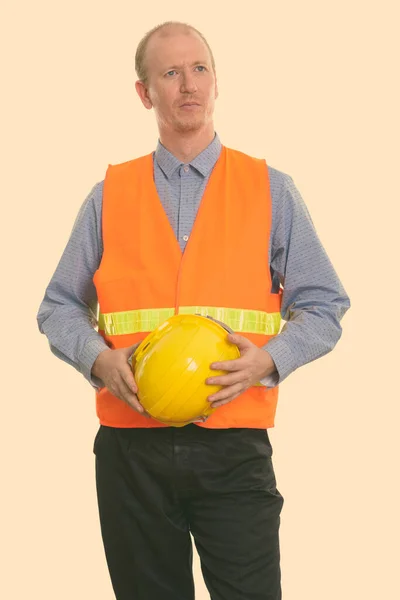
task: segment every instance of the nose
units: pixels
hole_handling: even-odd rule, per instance
[[[182,93],[186,92],[187,93],[195,93],[197,90],[197,86],[194,73],[190,70],[185,70],[182,75],[181,90]]]

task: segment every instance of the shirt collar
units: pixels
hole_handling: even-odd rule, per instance
[[[221,142],[217,133],[216,132],[214,138],[212,141],[207,147],[188,164],[195,168],[199,173],[205,177],[210,173],[218,159],[222,148]],[[170,178],[173,174],[181,165],[185,164],[177,158],[158,140],[157,147],[155,151],[155,159],[167,178]]]

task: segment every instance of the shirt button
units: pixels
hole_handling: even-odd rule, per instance
[[[188,239],[189,239],[187,235],[184,235],[183,238],[184,241],[188,241]]]
[[[185,165],[187,166],[184,166],[184,171],[187,172],[189,171],[189,166]]]

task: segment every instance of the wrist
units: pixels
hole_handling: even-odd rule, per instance
[[[91,372],[93,376],[101,378],[101,368],[105,354],[112,351],[110,348],[106,348],[99,353],[93,364],[91,371]]]
[[[263,379],[270,376],[276,372],[277,368],[275,363],[272,357],[267,350],[263,349],[262,348],[263,356],[263,362],[262,366],[263,370],[261,374],[260,379]]]

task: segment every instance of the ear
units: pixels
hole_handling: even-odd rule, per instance
[[[153,106],[148,93],[148,89],[144,83],[139,80],[135,82],[135,88],[142,102],[145,107],[146,108],[150,110]]]
[[[217,99],[219,94],[217,78],[215,74],[215,99]]]

